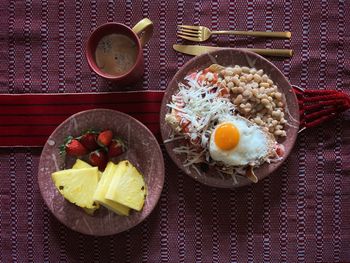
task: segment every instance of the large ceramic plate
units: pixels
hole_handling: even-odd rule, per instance
[[[299,110],[296,96],[292,89],[291,85],[281,71],[273,64],[264,58],[254,53],[243,50],[224,49],[201,55],[192,59],[187,63],[178,71],[169,84],[166,91],[162,102],[160,118],[162,139],[166,140],[172,132],[170,126],[165,123],[164,118],[169,109],[166,105],[171,101],[171,96],[178,91],[178,83],[183,81],[185,76],[197,70],[203,69],[215,63],[225,66],[231,66],[236,65],[252,67],[259,69],[263,69],[265,73],[269,75],[284,95],[289,112],[286,116],[286,118],[290,125],[286,129],[287,137],[279,142],[285,146],[285,154],[282,160],[278,162],[269,164],[265,164],[254,170],[259,181],[277,169],[288,156],[295,142],[299,126]],[[200,175],[191,168],[186,168],[182,165],[186,157],[183,155],[178,155],[173,152],[173,148],[184,142],[177,141],[165,144],[167,152],[175,163],[187,174],[198,181],[206,185],[225,188],[239,187],[252,183],[247,178],[237,177],[238,183],[235,185],[233,178],[223,179],[217,177],[214,169],[207,172],[202,171]]]
[[[68,227],[74,230],[85,234],[101,236],[115,234],[124,231],[133,227],[145,219],[151,212],[157,203],[159,199],[162,189],[164,180],[164,163],[162,153],[156,139],[150,131],[140,122],[128,115],[116,111],[103,109],[96,109],[78,113],[65,120],[52,134],[47,141],[45,145],[40,159],[38,179],[41,193],[46,204],[57,219]],[[65,200],[55,187],[51,177],[52,172],[66,168],[71,168],[73,160],[68,159],[64,159],[60,156],[59,147],[67,135],[78,136],[81,132],[92,128],[95,129],[111,129],[113,133],[125,139],[128,145],[128,149],[123,155],[119,156],[119,160],[126,159],[130,160],[139,170],[144,176],[148,191],[144,206],[141,212],[134,211],[127,217],[117,215],[104,208],[98,210],[94,216],[87,215],[82,209]]]

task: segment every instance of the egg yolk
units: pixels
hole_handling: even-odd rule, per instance
[[[236,147],[239,141],[240,135],[238,130],[233,124],[229,123],[223,123],[216,128],[214,139],[215,143],[220,149],[225,150],[230,150]]]

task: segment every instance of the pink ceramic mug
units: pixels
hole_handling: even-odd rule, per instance
[[[143,53],[142,49],[151,37],[153,32],[153,24],[148,18],[144,18],[133,27],[132,29],[125,25],[120,23],[107,23],[102,25],[93,31],[90,36],[87,42],[86,49],[86,55],[88,63],[91,69],[100,76],[104,78],[120,84],[128,84],[136,81],[143,75],[144,71],[144,64]],[[120,34],[125,36],[131,39],[135,43],[136,47],[136,57],[135,61],[131,67],[126,71],[121,74],[112,74],[102,70],[98,65],[96,61],[95,53],[98,45],[101,39],[106,36],[112,34]]]

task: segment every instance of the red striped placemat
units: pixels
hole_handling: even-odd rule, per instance
[[[159,117],[161,101],[163,96],[163,92],[157,91],[137,91],[133,92],[88,93],[41,94],[0,94],[0,147],[42,147],[49,136],[60,123],[70,116],[81,111],[97,108],[103,108],[117,110],[129,114],[142,122],[155,134],[159,134]]]

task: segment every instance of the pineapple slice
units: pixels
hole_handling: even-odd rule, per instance
[[[139,211],[141,210],[144,204],[146,193],[145,183],[143,177],[133,165],[128,161],[123,161],[117,165],[122,165],[124,169],[117,169],[114,174],[113,178],[107,192],[106,193],[105,197],[110,200],[119,203],[136,210]]]
[[[98,170],[97,166],[92,168],[72,169],[63,170],[52,173],[52,178],[56,187],[64,197],[64,198],[80,207],[92,209],[96,206],[93,199],[93,195],[97,187],[98,181]]]
[[[98,184],[97,188],[93,196],[94,201],[102,205],[116,213],[120,215],[124,215],[128,216],[129,214],[129,208],[123,205],[105,198],[105,195],[116,170],[124,170],[125,166],[124,166],[120,164],[116,165],[112,162],[109,162],[102,175],[102,177]]]
[[[73,169],[89,168],[94,167],[92,166],[86,162],[81,160],[82,159],[77,159],[73,166],[72,165],[72,169]],[[99,179],[100,181],[102,174],[102,172],[98,171]]]
[[[72,167],[72,169],[92,168],[93,167],[89,164],[79,159],[78,158]],[[99,204],[95,203],[96,206],[95,207],[90,209],[91,208],[83,208],[84,212],[85,212],[90,215],[93,215],[96,210],[100,208]],[[102,173],[99,171],[98,170],[99,178],[100,179]]]
[[[77,159],[73,166],[72,165],[72,169],[76,169],[87,168],[91,168],[92,166],[86,162],[81,160],[82,159]]]

